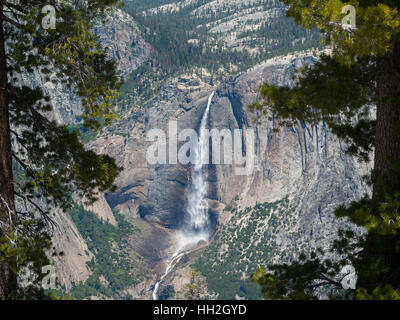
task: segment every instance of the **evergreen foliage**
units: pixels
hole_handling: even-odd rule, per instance
[[[204,286],[202,282],[199,278],[199,274],[196,271],[192,270],[190,272],[190,278],[189,282],[186,286],[186,288],[185,299],[190,300],[200,300],[202,296],[204,290]]]
[[[105,222],[99,220],[94,213],[87,211],[81,206],[76,205],[68,211],[78,230],[85,240],[94,257],[88,265],[92,271],[88,280],[83,283],[76,284],[70,293],[73,298],[80,299],[87,299],[93,296],[104,296],[110,298],[120,298],[124,296],[123,289],[134,285],[138,283],[138,276],[135,272],[135,268],[132,261],[127,253],[123,251],[128,236],[138,231],[118,213],[114,212],[118,225],[117,227]]]
[[[283,0],[289,7],[287,14],[303,26],[310,28],[319,27],[324,34],[325,42],[331,46],[333,52],[322,56],[319,62],[299,70],[293,87],[279,87],[265,83],[260,89],[261,101],[251,106],[257,116],[266,116],[272,112],[274,116],[283,119],[282,125],[290,125],[299,120],[313,124],[324,121],[336,135],[345,140],[349,144],[348,152],[367,162],[374,151],[374,169],[369,180],[373,187],[373,194],[353,203],[349,207],[342,206],[335,211],[337,218],[347,218],[356,225],[367,230],[366,234],[360,235],[350,230],[340,230],[339,236],[330,249],[318,248],[310,254],[305,254],[291,264],[270,265],[255,272],[253,279],[262,286],[264,297],[268,299],[295,299],[318,298],[323,290],[332,297],[366,299],[400,299],[400,240],[399,236],[400,152],[400,42],[400,10],[398,1],[354,1],[344,2],[337,0],[322,1],[318,0],[297,1]],[[358,279],[356,287],[343,289],[342,281],[347,276],[340,273],[345,265],[354,265]],[[356,8],[357,27],[343,28],[341,22],[345,15],[341,9],[349,3]],[[327,251],[334,254],[338,259],[328,258]],[[373,114],[372,105],[376,105],[376,120]]]
[[[2,200],[0,204],[0,299],[17,298],[17,273],[31,261],[35,267],[33,271],[38,272],[39,265],[48,263],[43,252],[50,247],[49,237],[44,233],[41,219],[48,225],[54,225],[48,208],[68,208],[71,204],[70,196],[73,192],[94,202],[97,193],[115,189],[113,182],[121,169],[111,157],[85,149],[80,139],[80,131],[70,129],[51,120],[52,104],[40,86],[26,86],[22,76],[32,77],[40,73],[45,81],[62,85],[80,98],[83,111],[82,126],[98,130],[102,120],[106,125],[117,117],[113,109],[121,82],[113,62],[106,56],[91,29],[91,20],[104,12],[108,8],[117,4],[117,0],[69,1],[8,0],[1,1],[0,16],[0,193]],[[41,9],[49,5],[55,9],[56,29],[44,28],[43,19],[48,19]],[[14,179],[12,168],[18,166],[18,179]],[[33,254],[33,248],[39,251]]]
[[[256,271],[260,264],[273,258],[276,253],[274,249],[280,246],[274,241],[279,230],[284,227],[281,222],[289,219],[290,203],[286,198],[273,203],[261,203],[256,206],[238,210],[236,200],[226,207],[224,211],[229,211],[232,215],[227,226],[220,226],[214,238],[194,264],[193,268],[198,271],[205,277],[208,288],[210,292],[218,294],[218,299],[227,300],[232,300],[238,297],[254,300],[261,299],[261,291],[258,285],[252,282],[249,276]],[[280,259],[286,259],[289,253],[279,249]],[[259,240],[268,237],[268,242]]]
[[[173,298],[173,297],[175,293],[174,287],[170,285],[166,285],[168,286],[163,287],[158,296],[158,300],[167,300]]]

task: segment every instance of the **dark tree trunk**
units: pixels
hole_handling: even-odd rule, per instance
[[[378,96],[377,113],[377,121],[375,145],[374,188],[374,196],[379,197],[383,196],[385,192],[391,193],[400,192],[400,132],[400,44],[396,43],[393,51],[378,60],[377,89]]]
[[[7,83],[8,85],[5,47],[4,27],[2,19],[0,19],[0,196],[0,219],[1,223],[0,235],[4,235],[15,222],[15,210],[14,193],[12,167],[11,143],[9,121],[9,109],[7,89]],[[13,293],[16,288],[16,277],[11,271],[6,261],[0,261],[0,300],[8,299]],[[0,6],[0,17],[3,15],[2,9]]]

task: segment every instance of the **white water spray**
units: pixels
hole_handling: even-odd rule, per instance
[[[195,150],[195,163],[192,172],[192,179],[188,197],[187,210],[188,216],[183,227],[177,234],[178,244],[177,249],[172,256],[164,274],[156,284],[153,290],[153,300],[157,300],[157,295],[160,284],[184,255],[194,250],[193,246],[197,245],[200,241],[209,241],[209,224],[208,205],[205,199],[207,191],[207,182],[205,181],[203,163],[208,163],[206,158],[208,155],[208,137],[205,131],[209,115],[211,105],[215,92],[212,92],[208,100],[208,104],[201,121],[199,130],[200,134],[198,144]]]
[[[205,180],[203,164],[209,162],[206,158],[208,155],[208,136],[205,131],[208,119],[211,104],[215,91],[209,96],[207,108],[201,121],[199,141],[196,149],[195,150],[195,164],[192,173],[191,189],[189,193],[187,209],[189,221],[187,221],[183,231],[189,236],[188,241],[190,241],[190,236],[196,236],[193,238],[202,238],[197,240],[208,240],[209,227],[208,206],[205,198],[207,191],[207,184]]]

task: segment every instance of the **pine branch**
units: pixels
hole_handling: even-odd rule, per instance
[[[18,102],[23,103],[25,107],[29,109],[31,112],[31,116],[37,120],[39,120],[43,125],[45,124],[52,129],[56,129],[56,126],[47,118],[41,114],[30,105],[24,103],[24,99],[20,94],[13,86],[9,84],[8,88],[14,96],[14,97],[18,99]]]
[[[7,22],[20,29],[24,29],[25,26],[13,20],[2,14],[0,14],[0,19],[1,19],[6,22]]]
[[[25,194],[21,194],[16,191],[14,191],[15,196],[16,196],[28,202],[38,210],[41,215],[44,219],[47,225],[51,227],[52,230],[54,230],[54,226],[55,227],[60,230],[60,229],[56,222],[51,218],[50,218],[49,214],[45,211],[37,204],[32,200]]]

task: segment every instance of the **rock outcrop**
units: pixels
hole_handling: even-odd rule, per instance
[[[93,257],[93,255],[89,250],[85,241],[79,232],[68,214],[61,211],[59,211],[54,214],[54,221],[57,225],[52,235],[52,243],[57,255],[53,258],[57,271],[57,278],[60,284],[64,287],[67,292],[71,289],[73,284],[77,284],[86,280],[91,273],[91,271],[86,263],[90,261]]]
[[[142,37],[139,29],[136,23],[129,14],[119,9],[116,9],[108,12],[103,20],[95,22],[93,30],[96,35],[98,35],[100,43],[107,50],[109,55],[117,64],[117,68],[125,77],[149,59],[151,47]]]
[[[314,62],[317,58],[308,52],[270,60],[241,75],[228,79],[217,86],[212,86],[194,77],[184,76],[171,80],[158,95],[148,102],[140,111],[127,114],[116,126],[109,128],[105,135],[89,145],[95,150],[113,156],[125,169],[117,181],[119,188],[116,193],[107,195],[107,200],[110,206],[126,214],[141,218],[149,224],[156,224],[173,231],[179,228],[185,216],[186,193],[190,178],[190,166],[177,164],[151,165],[146,161],[146,153],[152,142],[146,141],[146,134],[152,129],[162,129],[168,137],[169,121],[177,121],[178,131],[186,128],[197,129],[211,91],[216,90],[210,113],[209,127],[220,129],[253,129],[256,135],[255,154],[255,168],[251,174],[242,176],[236,175],[233,165],[209,165],[207,169],[209,188],[208,198],[212,215],[220,226],[227,223],[231,218],[222,213],[221,208],[235,200],[240,208],[251,207],[258,203],[273,202],[288,197],[291,209],[290,217],[283,215],[279,224],[283,226],[276,236],[280,239],[275,243],[275,260],[279,261],[280,251],[295,252],[298,246],[311,245],[327,246],[331,241],[339,225],[333,214],[333,209],[339,205],[359,198],[369,191],[361,179],[367,168],[345,153],[346,145],[331,133],[324,123],[315,126],[299,123],[291,128],[280,128],[279,119],[265,120],[256,125],[246,107],[257,100],[257,87],[265,81],[281,85],[290,84],[293,71],[305,64]],[[167,241],[171,241],[172,232],[165,235]]]

